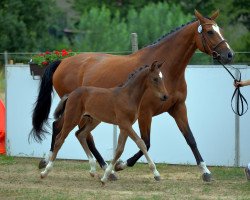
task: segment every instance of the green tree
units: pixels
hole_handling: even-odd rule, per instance
[[[76,36],[75,45],[76,49],[83,51],[99,51],[97,52],[103,51],[108,52],[121,51],[125,51],[129,50],[129,34],[127,30],[127,25],[122,18],[121,20],[119,10],[115,13],[113,18],[111,17],[111,13],[109,9],[104,6],[100,8],[94,7],[89,10],[89,12],[85,12],[80,18],[80,22],[78,28],[81,33]]]
[[[183,24],[184,24],[192,20],[192,16],[188,14],[184,14],[180,6],[173,4],[163,3],[159,3],[155,4],[151,3],[142,8],[138,14],[135,9],[131,9],[128,14],[128,22],[129,32],[135,32],[138,34],[139,42],[139,47],[142,47],[153,42],[158,38],[163,35],[169,32],[174,28],[176,28]]]
[[[60,16],[54,0],[29,0],[25,1],[5,0],[0,0],[0,42],[0,52],[7,50],[13,52],[22,51],[36,51],[40,50],[43,51],[49,49],[54,49],[58,43],[62,41],[63,35],[58,31],[64,27],[63,20]]]

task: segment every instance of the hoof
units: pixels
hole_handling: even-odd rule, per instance
[[[89,172],[91,177],[95,177],[95,173],[93,172]]]
[[[41,169],[45,168],[47,165],[48,164],[45,159],[42,159],[39,163],[38,168]]]
[[[106,186],[105,185],[105,182],[101,181],[102,187]]]
[[[204,173],[202,176],[203,181],[206,182],[211,182],[212,181],[212,177],[211,174],[208,173]]]
[[[122,166],[124,163],[123,161],[119,160],[115,165],[114,170],[116,171],[120,171],[124,169]]]
[[[161,180],[160,176],[154,176],[154,178],[156,181],[160,181]]]
[[[40,174],[40,178],[43,179],[47,177],[47,174],[46,174],[42,172]]]
[[[118,180],[117,176],[113,173],[111,173],[108,178],[109,181],[117,181]]]

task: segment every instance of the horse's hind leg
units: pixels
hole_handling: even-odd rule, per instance
[[[102,184],[105,184],[112,173],[112,172],[117,161],[120,157],[124,150],[124,147],[128,136],[127,135],[122,129],[119,135],[117,147],[115,153],[115,155],[113,159],[106,169],[105,168],[105,172],[101,180]]]
[[[197,163],[202,172],[202,177],[204,181],[209,182],[211,181],[211,173],[208,169],[199,151],[194,137],[188,123],[186,106],[185,103],[183,103],[175,106],[169,113],[172,115],[176,122],[185,139],[187,143],[190,147],[193,153]]]

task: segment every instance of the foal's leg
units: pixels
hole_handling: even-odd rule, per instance
[[[41,178],[45,178],[52,169],[53,167],[53,163],[56,158],[58,152],[64,142],[66,137],[67,137],[68,134],[65,134],[63,133],[63,129],[57,136],[55,142],[54,149],[51,157],[50,158],[50,159],[44,171],[42,172],[41,173]],[[68,133],[71,131],[69,129]]]
[[[54,121],[52,125],[52,134],[51,147],[49,152],[44,159],[42,159],[39,163],[39,169],[41,169],[45,168],[48,163],[50,158],[52,155],[54,147],[56,137],[60,131],[60,129],[58,127],[58,121]]]
[[[106,169],[107,165],[107,164],[102,157],[96,148],[95,145],[93,137],[90,132],[90,134],[88,134],[86,139],[87,141],[88,146],[91,152],[97,160],[97,161],[102,169]],[[88,118],[83,118],[81,121],[81,123],[79,125],[80,128],[84,126],[86,122],[86,119]],[[80,144],[81,142],[78,137],[76,138],[79,140]]]
[[[138,121],[141,137],[144,142],[145,142],[147,149],[148,151],[150,147],[150,132],[151,128],[152,116],[150,113],[151,112],[145,112],[145,114],[140,114]],[[124,169],[127,167],[133,167],[136,162],[140,159],[143,154],[144,153],[140,150],[133,156],[126,161],[125,162],[119,161],[116,163],[115,167],[115,171],[119,171]]]
[[[172,110],[171,108],[170,112],[169,112],[175,120],[187,143],[190,147],[193,153],[196,160],[197,164],[201,170],[203,175],[202,176],[204,181],[208,182],[211,181],[211,173],[208,169],[199,151],[194,137],[188,123],[187,112],[185,103],[179,103],[181,104],[177,104]]]
[[[93,127],[90,127],[88,123],[85,122],[84,132],[82,131],[78,131],[76,132],[76,136],[86,153],[91,163],[89,164],[93,166],[93,161],[88,155],[93,154],[97,160],[98,161],[96,154],[93,153],[93,148],[95,148],[95,144],[94,143],[93,138],[90,131],[91,131],[101,122],[97,121],[96,120],[97,124]],[[106,169],[108,165],[103,159],[97,150],[95,151],[99,154],[102,161],[101,161],[102,164],[99,162],[98,162],[101,168],[104,170]],[[116,176],[114,171],[112,170],[111,174],[109,176],[109,180],[115,181],[116,179],[117,181],[117,176]],[[93,170],[90,170],[91,177],[92,176],[93,176],[96,170],[94,166]],[[87,153],[86,151],[85,142],[87,142],[88,148],[90,151],[90,153]],[[89,145],[88,140],[91,136],[93,144],[91,145]],[[92,146],[92,150],[91,148]],[[88,133],[85,133],[86,132]],[[95,160],[94,161],[95,163]]]
[[[42,173],[41,171],[41,178],[45,178],[52,169],[53,167],[53,163],[56,158],[57,154],[65,140],[68,135],[72,129],[76,126],[76,122],[75,122],[77,118],[79,118],[80,117],[76,115],[72,117],[71,117],[72,121],[69,120],[69,117],[65,119],[65,116],[59,119],[58,121],[59,127],[61,127],[60,125],[63,124],[62,130],[60,132],[56,137],[53,152],[45,169]],[[69,116],[72,116],[70,114],[69,112]]]
[[[150,157],[147,151],[147,150],[146,146],[144,142],[135,132],[132,128],[131,126],[128,130],[128,136],[137,144],[138,148],[142,151],[148,162],[149,166],[149,167],[153,173],[154,175],[155,180],[160,180],[160,175],[156,168],[156,166]]]
[[[96,162],[88,146],[86,139],[88,135],[89,135],[91,130],[93,130],[99,123],[100,125],[100,121],[99,121],[89,118],[90,119],[85,119],[85,125],[79,130],[75,133],[76,136],[83,148],[89,160],[90,168],[90,174],[93,178],[96,172]],[[89,121],[90,120],[92,121]]]
[[[120,157],[124,150],[124,147],[128,136],[127,135],[124,131],[125,130],[121,130],[120,134],[119,135],[117,147],[115,153],[115,155],[113,159],[106,169],[104,174],[101,180],[102,184],[105,184],[112,173],[112,172],[117,161]]]

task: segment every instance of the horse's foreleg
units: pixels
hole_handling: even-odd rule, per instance
[[[208,169],[198,149],[195,139],[191,130],[188,123],[186,106],[183,102],[182,104],[175,105],[175,107],[169,112],[175,120],[186,141],[187,143],[190,147],[196,160],[197,164],[201,170],[202,172],[202,174],[203,180],[207,182],[211,181],[211,173]]]
[[[152,114],[151,116],[149,112],[146,113],[148,114],[142,115],[142,113],[138,119],[139,126],[142,140],[144,141],[147,149],[148,151],[150,147],[150,133],[152,118]],[[130,167],[134,166],[135,163],[140,159],[143,154],[143,153],[140,149],[135,155],[130,158],[125,162],[120,161],[116,164],[115,169],[115,171],[119,171],[125,169],[126,167]]]

